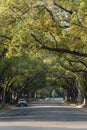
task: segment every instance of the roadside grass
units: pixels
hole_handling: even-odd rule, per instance
[[[1,106],[0,104],[0,110],[6,110],[16,107],[16,105],[11,104],[13,105],[9,104],[4,105],[6,106]]]
[[[77,106],[79,104],[76,102],[64,101],[66,104],[73,106]]]
[[[29,98],[28,101],[30,103],[34,101],[35,101],[39,100],[35,98]]]

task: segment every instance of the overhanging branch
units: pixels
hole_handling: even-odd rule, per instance
[[[54,16],[52,12],[52,11],[45,6],[44,5],[44,9],[46,9],[46,10],[50,15],[53,21],[55,22],[56,21]]]
[[[68,49],[62,48],[60,48],[56,47],[58,48],[53,48],[45,46],[42,46],[43,49],[47,49],[47,50],[55,52],[59,52],[73,55],[77,56],[86,57],[87,57],[87,53],[83,53],[76,51],[72,51]]]
[[[72,15],[73,13],[73,11],[71,10],[69,10],[65,8],[60,5],[58,5],[55,1],[55,0],[54,1],[54,5],[58,7],[64,11],[67,12]]]
[[[84,62],[80,60],[75,60],[67,59],[69,63],[73,64],[71,63],[77,63],[78,64],[79,63],[83,65],[83,66],[87,68],[87,64]]]
[[[81,69],[76,68],[78,69],[76,69],[65,66],[64,63],[60,62],[60,65],[65,69],[75,73],[83,73],[87,74],[87,70]]]
[[[48,50],[54,52],[63,53],[77,56],[83,57],[87,57],[87,53],[85,53],[77,51],[72,51],[68,49],[64,48],[57,48],[59,47],[53,48],[49,47],[44,45],[41,40],[40,41],[34,33],[31,34],[32,36],[35,40],[37,42],[41,45],[39,45],[40,48]]]

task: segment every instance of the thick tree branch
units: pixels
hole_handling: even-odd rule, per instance
[[[66,12],[67,12],[72,15],[73,13],[73,11],[71,10],[69,10],[65,8],[60,5],[58,5],[55,1],[55,0],[54,1],[54,5],[58,7]]]
[[[75,72],[78,73],[86,73],[87,75],[87,71],[83,69],[77,69],[79,68],[76,69],[70,68],[66,66],[62,63],[60,61],[60,65],[65,69],[75,73]]]
[[[43,45],[41,41],[36,37],[34,33],[31,33],[31,35],[35,40],[36,41],[42,45]]]
[[[53,21],[55,22],[56,21],[54,16],[52,12],[52,11],[45,6],[44,5],[44,9],[46,9],[46,10],[50,15]]]
[[[81,24],[75,22],[71,22],[68,20],[64,19],[60,21],[64,21],[72,25],[73,25],[77,26],[86,30],[87,28],[87,27]]]
[[[86,62],[85,64],[84,62],[79,60],[75,60],[67,59],[69,63],[72,63],[70,64],[75,63],[79,63],[83,65],[87,68]]]
[[[83,73],[87,73],[87,71],[85,70],[78,69],[76,70],[71,70],[72,72]]]
[[[82,57],[87,57],[87,53],[83,53],[78,51],[72,51],[68,49],[64,48],[60,48],[56,47],[58,48],[53,48],[46,46],[36,37],[34,33],[31,34],[33,38],[34,38],[36,42],[40,43],[40,47],[39,45],[40,48],[48,50],[54,52],[62,53],[69,54]]]
[[[73,55],[83,57],[87,57],[87,53],[84,53],[76,51],[72,51],[68,49],[64,48],[51,48],[46,46],[42,46],[43,49],[47,49],[47,50],[55,52],[59,52]]]
[[[87,67],[86,63],[82,62],[84,61],[78,61],[85,66],[87,69]]]
[[[16,73],[14,74],[10,77],[9,78],[6,84],[6,86],[5,90],[9,89],[9,84],[14,77],[19,76],[23,76],[25,74],[21,73]],[[14,82],[15,84],[15,81]]]

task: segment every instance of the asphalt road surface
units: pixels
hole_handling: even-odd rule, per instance
[[[66,105],[61,101],[50,100],[44,101],[46,100],[42,100],[37,102],[32,103],[29,107],[20,107],[14,108],[10,110],[0,112],[0,130],[87,130],[87,111],[85,111],[82,109],[81,109]]]

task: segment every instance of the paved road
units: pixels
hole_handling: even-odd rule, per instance
[[[3,112],[0,113],[0,130],[87,130],[87,112],[81,109],[76,108],[63,104],[63,102],[57,101],[47,100],[49,101],[42,101],[36,102],[29,106],[30,107],[23,108],[25,107],[14,108],[10,110]]]

